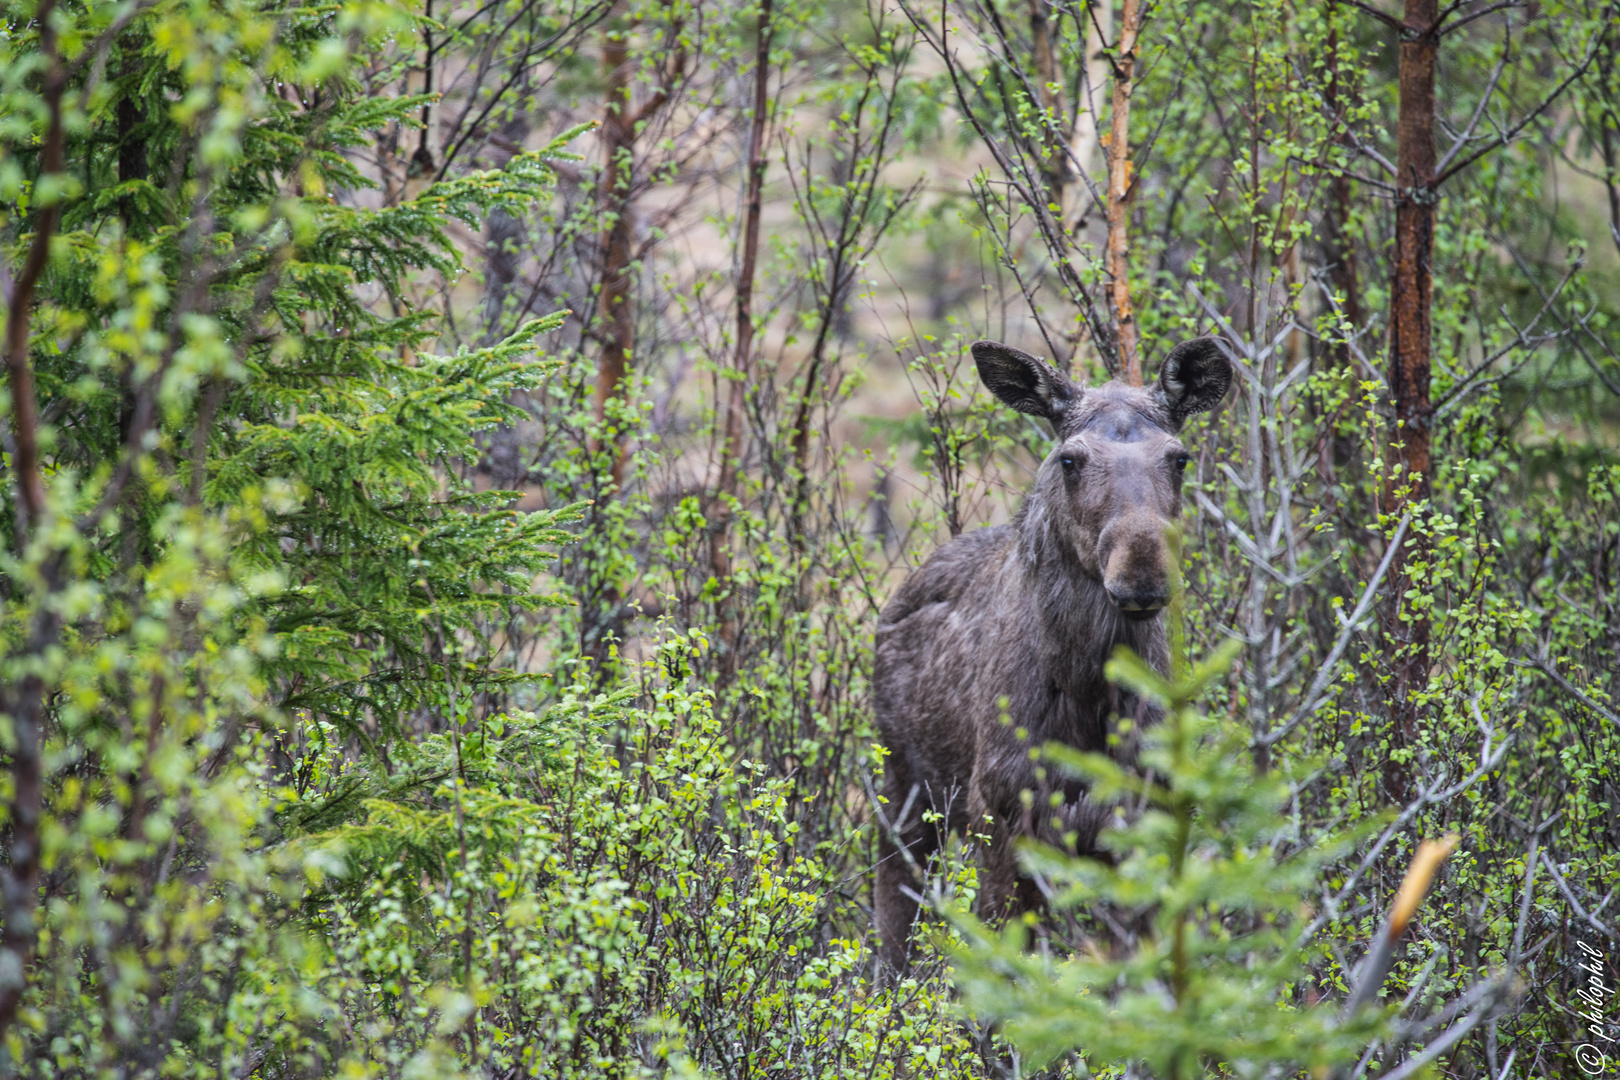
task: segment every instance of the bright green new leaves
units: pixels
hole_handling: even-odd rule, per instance
[[[585,685],[570,687],[541,715],[507,714],[456,737],[436,734],[418,744],[417,766],[393,773],[353,768],[325,773],[311,804],[323,807],[343,787],[363,799],[357,819],[298,841],[341,867],[313,897],[333,957],[322,987],[354,1026],[366,1059],[386,1068],[430,1060],[451,1071],[451,1039],[479,1066],[544,1078],[685,1075],[836,1077],[973,1076],[978,1056],[953,1017],[940,979],[875,992],[859,976],[871,958],[858,941],[819,939],[842,882],[823,860],[796,855],[790,783],[733,758],[706,691],[661,669],[687,667],[703,640],[694,635],[660,642],[661,660],[644,668],[642,692],[593,695]]]

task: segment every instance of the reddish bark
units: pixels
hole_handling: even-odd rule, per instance
[[[731,575],[729,532],[732,499],[737,495],[748,384],[755,336],[753,297],[757,269],[763,181],[766,169],[766,124],[769,106],[768,87],[772,30],[772,0],[763,0],[759,14],[741,254],[736,290],[736,337],[732,376],[728,386],[719,453],[719,474],[709,509],[711,570],[716,581],[725,587]],[[723,671],[733,671],[734,651],[738,635],[738,618],[735,597],[730,597],[722,606],[719,634],[722,646]]]
[[[630,56],[628,36],[634,24],[625,18],[626,5],[620,0],[609,15],[609,24],[602,37],[602,69],[606,83],[603,121],[600,129],[604,148],[604,166],[597,195],[602,225],[598,308],[592,330],[601,348],[593,405],[595,428],[589,447],[593,457],[607,456],[607,473],[599,501],[622,489],[628,458],[628,435],[616,405],[625,397],[634,359],[636,339],[634,282],[635,168],[638,141],[649,120],[670,101],[672,87],[684,77],[688,57],[679,19],[672,19],[666,29],[672,41],[658,52],[670,60],[663,81],[638,108],[631,110],[635,65]],[[597,580],[582,627],[584,651],[596,660],[598,677],[605,677],[609,646],[625,616],[618,582]]]
[[[1437,0],[1406,0],[1400,54],[1395,261],[1391,290],[1391,331],[1388,379],[1394,411],[1388,462],[1401,469],[1392,475],[1385,492],[1385,512],[1401,513],[1412,503],[1429,498],[1431,472],[1430,422],[1432,249],[1438,192],[1435,183],[1435,76],[1439,41]],[[1404,598],[1413,585],[1407,566],[1426,557],[1421,530],[1413,530],[1413,539],[1392,560],[1389,611],[1385,626],[1394,655],[1393,740],[1395,746],[1410,746],[1416,742],[1419,708],[1411,698],[1426,689],[1429,663],[1429,624],[1426,618],[1407,609]],[[1411,785],[1405,766],[1391,760],[1386,769],[1386,783],[1393,798],[1405,802]]]
[[[599,315],[602,349],[594,399],[594,414],[599,434],[593,452],[609,452],[609,483],[614,491],[622,485],[625,460],[623,436],[610,416],[609,402],[621,397],[633,354],[635,329],[632,296],[632,241],[634,208],[631,198],[636,118],[629,109],[631,74],[625,33],[610,28],[603,34],[602,65],[606,82],[605,107],[601,130],[604,149],[604,168],[600,182],[599,203],[606,228],[602,240]]]
[[[594,399],[594,413],[599,433],[592,445],[593,454],[610,447],[609,480],[611,491],[621,487],[627,457],[624,433],[617,428],[608,403],[622,396],[633,362],[635,346],[633,240],[635,217],[633,191],[636,145],[645,123],[669,102],[672,86],[684,77],[688,57],[678,19],[668,27],[674,42],[665,86],[658,87],[638,109],[631,109],[633,67],[628,54],[628,27],[610,28],[603,33],[602,67],[606,82],[604,115],[601,130],[604,148],[604,169],[600,183],[598,204],[606,227],[602,239],[597,332],[603,345]]]
[[[1122,378],[1129,386],[1143,385],[1138,346],[1138,332],[1129,290],[1129,244],[1128,231],[1132,194],[1134,189],[1129,148],[1129,123],[1137,45],[1141,22],[1139,0],[1124,0],[1120,35],[1116,45],[1114,59],[1115,73],[1108,144],[1109,167],[1107,260],[1111,284],[1110,300],[1117,333]]]

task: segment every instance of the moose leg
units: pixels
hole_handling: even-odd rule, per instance
[[[881,962],[888,975],[898,976],[909,966],[911,932],[920,906],[917,897],[924,886],[923,873],[929,859],[940,845],[937,826],[922,820],[912,806],[919,801],[912,792],[908,797],[890,800],[889,805],[902,811],[907,819],[879,825],[879,859],[876,870],[873,899],[876,926],[881,942]]]
[[[979,913],[984,920],[996,924],[1046,909],[1046,897],[1037,881],[1018,870],[1016,850],[1019,839],[1029,837],[1055,848],[1082,855],[1097,855],[1096,838],[1107,816],[1107,809],[1089,799],[1081,786],[1073,786],[1063,792],[1064,798],[1053,806],[1052,789],[1043,785],[1035,787],[1032,809],[996,815],[989,827],[989,841],[983,853]],[[1033,806],[1051,807],[1045,812],[1033,810]]]
[[[1004,818],[997,816],[989,825],[989,839],[982,852],[980,889],[978,907],[980,918],[993,925],[1018,916],[1026,909],[1028,898],[1018,875],[1015,846],[1016,832]]]

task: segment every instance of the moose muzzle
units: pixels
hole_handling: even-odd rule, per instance
[[[1152,617],[1169,603],[1170,594],[1165,537],[1166,522],[1151,514],[1134,514],[1111,523],[1102,533],[1099,546],[1099,563],[1103,571],[1103,584],[1112,601],[1129,618],[1144,619]]]

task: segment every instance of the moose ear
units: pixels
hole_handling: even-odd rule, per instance
[[[977,341],[970,346],[980,375],[986,387],[1004,403],[1021,412],[1045,418],[1056,424],[1079,391],[1073,382],[1045,361],[999,342]]]
[[[1182,343],[1171,350],[1160,366],[1155,395],[1168,412],[1177,429],[1192,415],[1212,408],[1220,403],[1230,386],[1232,375],[1231,364],[1215,339],[1206,337]]]

